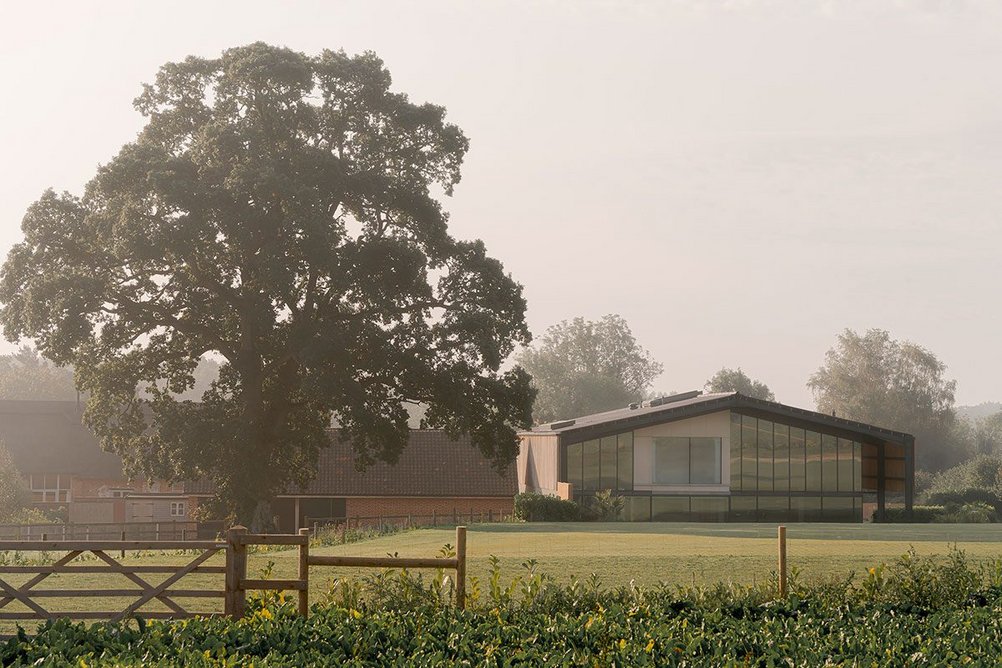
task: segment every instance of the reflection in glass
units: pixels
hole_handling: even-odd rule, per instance
[[[838,449],[837,444],[837,437],[823,433],[822,438],[822,489],[825,491],[837,491],[837,479],[838,475],[837,458]]]
[[[721,442],[720,438],[700,437],[692,437],[690,440],[689,484],[721,484]]]
[[[628,496],[625,506],[624,515],[629,521],[651,521],[651,496]]]
[[[849,492],[853,491],[853,444],[851,440],[840,438],[838,440],[838,491],[845,492]]]
[[[692,496],[690,500],[690,505],[691,519],[698,521],[722,521],[726,519],[729,505],[727,497],[713,496]]]
[[[759,418],[758,423],[758,489],[761,491],[773,491],[773,423]]]
[[[600,458],[600,489],[607,489],[614,490],[617,485],[617,438],[614,436],[602,438],[600,444],[601,453]]]
[[[742,415],[742,489],[746,491],[754,491],[758,488],[757,427],[757,418]]]
[[[791,507],[791,518],[798,521],[813,522],[822,520],[821,511],[821,497],[791,497],[790,501]]]
[[[805,430],[800,428],[790,427],[790,491],[805,491],[806,487],[806,461],[805,438]]]
[[[634,478],[633,455],[633,432],[628,432],[618,435],[618,489],[623,490],[632,490]]]
[[[853,459],[854,481],[854,492],[861,492],[862,488],[862,467],[861,444],[858,442],[854,442],[853,447]]]
[[[685,437],[660,437],[654,439],[654,482],[658,484],[687,484],[689,480],[689,439]]]
[[[787,425],[776,423],[774,427],[774,489],[777,491],[788,491],[790,488],[790,454],[789,433],[790,429]]]
[[[806,431],[806,487],[807,491],[821,491],[821,459],[822,455],[821,448],[821,437],[819,433],[811,431]]]
[[[655,521],[660,521],[683,520],[688,519],[689,507],[689,496],[652,496],[652,519]]]
[[[567,455],[567,481],[573,484],[575,491],[582,488],[582,443],[568,444],[566,451]]]
[[[583,475],[582,490],[598,490],[600,481],[600,442],[597,440],[586,441],[583,445]]]
[[[741,476],[741,415],[731,412],[730,417],[730,487],[733,491],[742,489]]]
[[[757,511],[757,503],[758,497],[754,496],[732,496],[730,500],[730,505],[731,509],[730,518],[733,521],[739,521],[752,522],[756,521]]]

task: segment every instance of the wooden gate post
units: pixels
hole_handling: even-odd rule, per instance
[[[785,598],[787,594],[787,562],[786,539],[786,526],[778,526],[778,590],[779,598]]]
[[[246,579],[247,558],[246,553],[246,546],[239,539],[249,531],[243,526],[237,525],[227,531],[226,569],[225,582],[225,613],[233,619],[239,619],[244,616],[246,599],[246,592],[241,587],[241,581]]]
[[[307,617],[309,612],[309,550],[310,528],[300,528],[298,533],[305,538],[305,543],[299,546],[299,559],[298,578],[306,584],[306,587],[298,592],[298,611],[301,616]]]
[[[465,609],[466,595],[466,526],[456,526],[456,557],[457,561],[456,574],[456,604],[459,609]]]

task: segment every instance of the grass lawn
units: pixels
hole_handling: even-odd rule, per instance
[[[468,531],[469,574],[485,582],[491,554],[499,557],[506,581],[524,572],[521,563],[534,558],[538,570],[566,583],[572,574],[582,580],[595,573],[606,587],[629,584],[654,585],[662,581],[674,584],[703,584],[721,581],[751,584],[769,579],[776,562],[776,525],[742,524],[645,523],[475,524]],[[792,524],[788,526],[788,560],[807,579],[841,576],[896,559],[912,546],[919,554],[946,554],[953,543],[977,560],[1002,558],[1002,525],[934,525]],[[312,549],[315,555],[365,555],[436,556],[445,543],[454,543],[454,530],[439,528],[410,531],[345,545]],[[248,577],[258,577],[269,562],[274,562],[271,578],[296,578],[297,553],[294,549],[251,553],[248,562]],[[120,575],[91,575],[51,576],[38,589],[136,588]],[[123,609],[129,599],[51,598],[42,600],[44,607],[60,610]],[[371,570],[314,567],[311,571],[311,600],[317,600],[335,577],[362,577]],[[182,579],[175,587],[189,589],[222,590],[223,575],[197,574]],[[182,564],[194,557],[174,554],[129,554],[125,564]],[[222,610],[222,599],[189,599],[180,603],[195,610]],[[17,586],[29,577],[21,574],[1,577]],[[25,611],[21,603],[11,603],[4,611]],[[159,583],[165,575],[142,575],[150,582]],[[209,560],[207,565],[223,565],[221,554]],[[166,610],[158,602],[143,609]]]

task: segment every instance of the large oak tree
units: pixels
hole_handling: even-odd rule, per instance
[[[530,423],[532,392],[526,372],[502,367],[514,347],[529,342],[521,289],[479,242],[452,239],[436,193],[452,194],[469,143],[458,127],[445,121],[445,109],[390,91],[390,75],[376,55],[326,51],[315,57],[259,43],[226,51],[217,59],[191,58],[163,66],[135,103],[148,120],[142,132],[93,178],[82,197],[45,192],[23,219],[24,240],[11,251],[2,270],[2,321],[7,339],[33,338],[46,358],[75,367],[77,387],[89,393],[85,419],[104,447],[122,454],[133,473],[175,479],[203,476],[214,481],[222,507],[246,521],[260,502],[310,478],[333,417],[355,444],[360,466],[377,458],[392,461],[407,442],[408,402],[427,404],[424,425],[472,435],[472,443],[501,467],[517,453],[516,428]],[[219,377],[199,402],[178,400],[176,394],[192,386],[195,367],[204,353],[222,360]]]

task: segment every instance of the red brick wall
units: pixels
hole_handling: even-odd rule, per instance
[[[419,517],[429,517],[435,514],[444,522],[453,515],[454,510],[461,518],[469,518],[471,510],[475,515],[493,513],[495,520],[500,514],[509,515],[513,512],[513,497],[468,498],[384,497],[369,498],[349,497],[346,500],[346,514],[349,518],[389,516],[412,516],[416,522]]]

